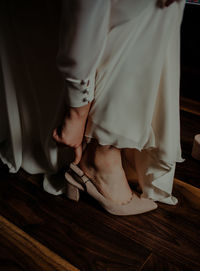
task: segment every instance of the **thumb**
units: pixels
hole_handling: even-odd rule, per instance
[[[82,145],[80,145],[76,148],[75,149],[75,159],[73,163],[76,165],[80,162],[82,155]]]

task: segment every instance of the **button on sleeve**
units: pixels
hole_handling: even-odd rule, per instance
[[[94,99],[95,77],[95,73],[93,73],[90,78],[80,80],[69,78],[65,78],[66,101],[66,104],[72,107],[78,107],[86,105]]]

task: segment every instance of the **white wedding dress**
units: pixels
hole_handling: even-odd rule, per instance
[[[58,124],[66,102],[73,106],[80,106],[93,100],[85,133],[85,138],[88,143],[91,138],[95,138],[103,145],[112,145],[122,149],[122,157],[127,177],[130,182],[137,179],[141,187],[143,196],[165,203],[175,205],[178,200],[172,195],[173,181],[176,162],[182,162],[180,140],[179,99],[180,55],[180,28],[184,6],[184,1],[173,3],[170,7],[163,9],[158,9],[154,0],[147,1],[117,0],[93,1],[94,11],[92,6],[84,7],[85,11],[79,14],[81,22],[86,20],[84,13],[88,16],[93,12],[88,24],[77,24],[76,36],[71,35],[67,26],[67,20],[63,15],[61,37],[58,58],[58,66],[65,79],[65,89],[62,88],[62,80],[56,72],[54,54],[48,55],[48,45],[52,40],[44,42],[44,51],[47,55],[42,55],[42,50],[39,46],[41,42],[30,42],[31,36],[23,22],[26,18],[18,16],[13,11],[13,18],[9,21],[5,15],[0,18],[6,23],[0,25],[1,37],[0,44],[1,54],[0,101],[2,105],[0,109],[0,156],[3,162],[9,166],[11,172],[17,172],[20,167],[31,173],[44,173],[48,175],[67,165],[72,159],[72,151],[68,148],[58,148],[51,138],[53,128]],[[45,178],[44,185],[45,190],[56,195],[61,194],[64,190],[64,182],[53,184],[51,179]],[[52,35],[50,30],[45,32],[41,27],[37,29],[37,36],[43,39]],[[34,24],[29,17],[29,30],[34,29]],[[39,49],[34,53],[34,43]],[[37,75],[37,64],[41,75]],[[68,34],[65,40],[65,26]],[[91,0],[83,2],[86,6]],[[48,29],[48,23],[42,28]],[[62,9],[64,14],[69,11]]]

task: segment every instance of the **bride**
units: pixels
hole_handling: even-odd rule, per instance
[[[184,1],[152,1],[88,0],[78,0],[76,1],[63,1],[61,19],[60,39],[57,60],[59,70],[63,76],[64,84],[64,89],[53,113],[49,113],[49,108],[45,113],[46,119],[41,115],[44,105],[39,94],[32,92],[33,98],[23,91],[16,93],[16,86],[11,84],[9,75],[10,67],[6,64],[11,62],[5,42],[1,42],[1,58],[5,92],[1,94],[7,104],[4,114],[7,118],[7,124],[3,123],[4,131],[1,137],[1,146],[0,151],[2,161],[8,165],[11,171],[16,172],[20,166],[31,173],[52,173],[68,163],[70,169],[65,174],[66,179],[65,188],[56,189],[47,177],[43,183],[45,190],[53,194],[61,194],[65,189],[69,198],[78,200],[80,194],[79,190],[83,190],[96,199],[108,212],[118,215],[132,215],[157,209],[156,201],[174,205],[178,202],[172,194],[173,180],[176,162],[181,162],[179,107],[179,76],[180,28],[184,6]],[[139,183],[142,193],[140,197],[130,187],[128,183],[136,179]],[[36,130],[41,131],[40,136],[33,140],[32,127],[33,122]],[[64,118],[58,117],[58,112],[63,105],[65,110]],[[70,152],[72,148],[75,154],[74,161]],[[51,140],[51,130],[54,138],[58,145]],[[12,148],[6,144],[6,140],[10,142]],[[7,32],[2,28],[5,37]],[[38,115],[32,115],[36,110]],[[54,115],[53,120],[50,116]]]

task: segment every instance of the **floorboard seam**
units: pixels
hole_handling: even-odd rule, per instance
[[[148,257],[147,257],[145,261],[142,265],[138,270],[138,271],[142,271],[143,268],[152,256],[153,255],[152,251]]]

